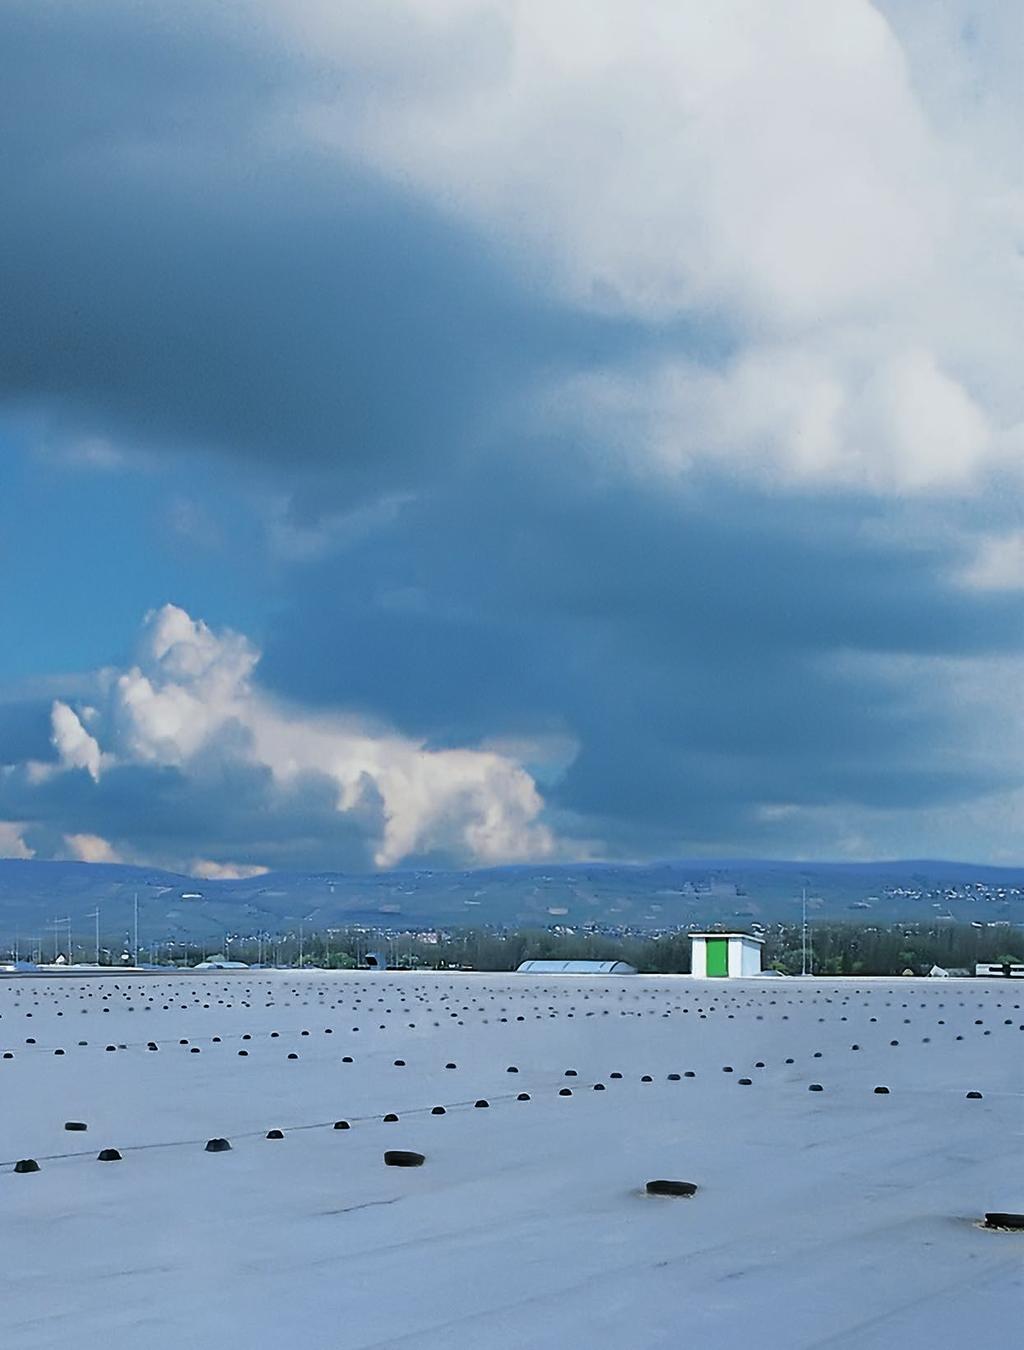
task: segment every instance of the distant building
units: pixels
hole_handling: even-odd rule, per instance
[[[982,977],[1024,978],[1024,964],[1005,962],[1007,963],[978,963],[975,967],[975,976]]]
[[[702,978],[754,976],[761,974],[761,951],[764,940],[745,933],[699,933],[690,935],[691,945],[691,972],[694,977]]]
[[[230,960],[217,956],[208,959],[196,964],[192,969],[199,970],[222,970],[249,969],[247,963]]]
[[[636,968],[623,961],[611,960],[602,961],[594,960],[554,960],[532,959],[523,962],[518,968],[518,973],[555,974],[618,975],[637,974]]]

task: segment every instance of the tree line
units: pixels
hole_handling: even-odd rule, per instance
[[[512,971],[527,959],[626,961],[643,973],[688,973],[690,969],[690,933],[682,931],[646,936],[524,929],[504,931],[481,928],[455,931],[430,940],[415,934],[369,934],[364,930],[342,930],[282,936],[271,943],[235,938],[231,947],[232,958],[255,964],[261,957],[276,964],[350,968],[365,964],[367,953],[375,953],[393,967]],[[926,974],[933,966],[974,971],[975,963],[1024,963],[1024,934],[1014,928],[945,924],[877,927],[846,923],[815,923],[808,932],[808,968],[813,975],[871,975]],[[802,971],[803,933],[800,924],[774,926],[764,932],[763,967],[789,975]],[[197,948],[189,963],[202,958]]]

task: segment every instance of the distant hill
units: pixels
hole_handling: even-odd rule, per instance
[[[645,930],[718,923],[739,927],[799,920],[802,886],[807,888],[809,913],[819,919],[888,923],[893,921],[1024,922],[1024,869],[946,862],[815,863],[697,860],[634,865],[611,863],[513,866],[461,871],[397,871],[375,874],[273,873],[245,881],[207,881],[143,866],[0,859],[0,944],[53,934],[52,920],[70,917],[76,935],[92,933],[94,909],[100,907],[102,931],[112,938],[131,929],[134,894],[139,894],[142,939],[209,940],[229,933],[283,932],[358,924],[398,930],[464,926],[596,926]]]

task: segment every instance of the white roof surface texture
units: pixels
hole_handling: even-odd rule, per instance
[[[0,979],[0,1124],[5,1344],[21,1350],[179,1350],[328,1345],[354,1350],[389,1347],[711,1347],[860,1350],[1012,1343],[1021,1326],[1024,1234],[979,1228],[985,1210],[1024,1211],[1024,990],[1005,981],[735,982],[656,978],[587,983],[495,976],[246,971],[205,975]],[[643,1185],[655,1177],[696,1182],[692,1199],[646,1196]],[[419,1149],[427,1162],[415,1170],[383,1166],[385,1148]],[[14,1161],[37,1158],[39,1173],[15,1174]],[[230,1152],[204,1151],[214,1136],[229,1138]],[[107,1146],[121,1150],[120,1162],[95,1160]]]

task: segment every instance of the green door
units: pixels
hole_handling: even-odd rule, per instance
[[[709,939],[706,944],[707,954],[707,977],[728,977],[728,939]]]

